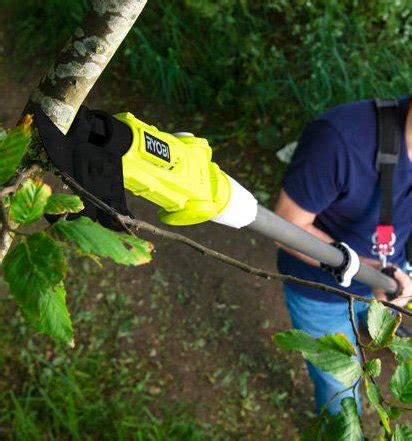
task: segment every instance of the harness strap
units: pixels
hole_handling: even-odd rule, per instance
[[[399,159],[402,130],[400,126],[400,117],[399,106],[397,100],[382,100],[377,98],[375,101],[378,119],[378,151],[375,165],[377,170],[380,174],[380,213],[379,224],[376,229],[374,237],[374,252],[378,254],[383,265],[386,267],[387,257],[394,253],[394,246],[396,239],[393,224],[393,180],[394,170]]]
[[[380,225],[392,225],[393,221],[393,178],[394,170],[399,159],[400,146],[401,140],[401,131],[399,113],[399,108],[397,100],[386,100],[376,99],[375,102],[378,114],[378,151],[376,159],[376,168],[380,175],[380,196],[381,200],[380,217]]]

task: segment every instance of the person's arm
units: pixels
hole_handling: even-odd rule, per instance
[[[275,213],[283,218],[296,225],[313,235],[327,243],[333,242],[333,238],[323,231],[317,228],[313,223],[317,214],[307,211],[301,207],[289,197],[284,189],[282,189],[275,208]],[[310,264],[318,267],[321,266],[319,262],[307,256],[281,244],[277,243],[279,247],[284,249],[293,255]],[[380,270],[380,262],[377,260],[360,256],[361,262]]]
[[[288,196],[284,189],[282,189],[277,203],[275,209],[275,213],[290,222],[294,224],[327,243],[333,242],[333,239],[327,234],[315,226],[313,225],[316,215],[302,208]],[[277,243],[279,247],[284,249],[289,253],[309,264],[319,267],[320,266],[319,262],[303,254],[281,244]]]
[[[317,214],[315,214],[303,209],[288,196],[284,189],[282,189],[277,203],[275,209],[276,214],[296,225],[327,243],[334,241],[330,236],[312,224]],[[409,276],[398,268],[394,276],[399,283],[401,288],[401,295],[390,302],[400,306],[406,306],[412,299],[412,281]],[[277,243],[278,246],[284,249],[291,254],[309,264],[319,267],[319,262],[307,256],[281,244]],[[380,261],[369,258],[360,257],[361,262],[372,266],[380,270]],[[387,300],[385,293],[379,289],[373,292],[378,300]]]

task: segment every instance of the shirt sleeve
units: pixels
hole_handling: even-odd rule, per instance
[[[346,173],[348,166],[346,146],[340,132],[325,120],[317,120],[308,126],[303,133],[283,180],[283,188],[289,197],[301,207],[310,212],[319,214],[332,204],[344,190]]]

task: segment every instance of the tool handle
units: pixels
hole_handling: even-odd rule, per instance
[[[297,226],[289,222],[259,204],[255,221],[246,227],[278,242],[320,262],[332,267],[338,267],[342,265],[344,257],[342,252],[314,236]],[[390,294],[395,294],[398,290],[397,282],[393,279],[374,268],[368,265],[361,263],[359,271],[355,277],[355,279],[370,286],[372,288],[379,288]]]

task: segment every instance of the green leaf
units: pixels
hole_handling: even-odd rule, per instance
[[[43,232],[38,232],[24,239],[13,249],[7,253],[3,263],[5,280],[9,283],[10,290],[27,321],[39,331],[52,337],[70,343],[73,339],[73,332],[69,314],[67,310],[65,299],[66,295],[62,281],[66,271],[66,267],[63,254],[58,244]]]
[[[402,402],[405,403],[412,403],[412,361],[408,362],[404,362],[398,366],[390,382],[390,388],[394,396]]]
[[[63,254],[59,245],[43,232],[38,232],[28,237],[24,237],[18,245],[8,252],[3,261],[4,276],[9,285],[10,290],[14,298],[21,309],[27,321],[38,329],[52,336],[67,341],[71,340],[67,324],[67,320],[62,312],[56,317],[55,321],[61,320],[60,329],[50,316],[50,311],[56,311],[62,302],[61,298],[63,295],[61,287],[55,287],[63,280],[66,270],[66,266]],[[52,295],[56,297],[50,299]]]
[[[390,419],[393,420],[397,419],[401,414],[403,411],[403,409],[396,406],[391,406],[387,409],[387,413]]]
[[[138,237],[129,235],[124,233],[117,233],[118,237],[124,242],[132,247],[128,250],[133,253],[138,261],[138,265],[143,264],[149,263],[152,258],[151,254],[154,248],[152,243],[149,242]]]
[[[394,353],[395,357],[398,362],[407,361],[412,361],[412,337],[405,337],[401,338],[396,335],[388,347]]]
[[[26,225],[38,221],[43,214],[48,199],[51,194],[51,188],[40,180],[36,180],[28,179],[17,191],[12,199],[9,212],[12,220],[21,225]]]
[[[382,424],[386,431],[389,435],[391,432],[389,417],[386,411],[382,405],[382,399],[380,391],[378,387],[374,384],[366,379],[365,378],[366,393],[370,402],[373,406],[377,412],[381,420]]]
[[[329,335],[316,339],[311,337],[303,331],[294,329],[283,333],[279,333],[274,336],[274,342],[281,348],[299,350],[304,358],[325,371],[329,372],[333,375],[345,386],[350,386],[358,379],[362,372],[360,365],[353,357],[355,350],[344,334],[339,333],[334,335]]]
[[[138,265],[146,263],[151,260],[151,256],[152,246],[149,242],[123,234],[114,232],[107,229],[85,217],[82,217],[74,221],[66,221],[62,219],[55,223],[52,228],[55,233],[62,239],[72,241],[76,243],[84,253],[113,259],[117,263],[125,265]],[[131,248],[125,246],[125,244],[131,245]]]
[[[44,212],[48,214],[53,214],[76,213],[81,211],[84,207],[83,203],[79,196],[75,195],[63,194],[52,194],[47,201],[47,204],[45,208]]]
[[[28,237],[24,237],[20,243],[8,252],[3,262],[5,280],[8,282],[11,292],[17,300],[23,301],[29,297],[33,292],[37,293],[47,290],[50,286],[54,286],[62,280],[66,271],[66,267],[62,251],[56,242],[43,232],[38,232]]]
[[[0,137],[0,185],[2,185],[8,181],[12,177],[27,151],[29,145],[31,141],[31,131],[28,123],[10,131],[4,136]]]
[[[369,333],[372,338],[372,344],[379,348],[387,346],[394,338],[396,329],[399,325],[399,321],[392,314],[381,302],[373,301],[369,309],[368,314],[367,321]]]
[[[379,359],[374,359],[367,361],[365,364],[364,371],[365,369],[366,374],[372,377],[377,377],[380,375],[381,371],[381,360]]]
[[[277,346],[282,349],[292,349],[302,351],[315,351],[319,349],[319,346],[316,339],[312,337],[305,332],[300,330],[294,329],[288,330],[290,331],[275,334],[273,338],[274,341]]]
[[[318,339],[319,342],[333,350],[340,352],[349,356],[356,356],[356,352],[355,348],[348,339],[346,335],[342,333],[338,333],[334,335],[326,335]]]
[[[396,425],[395,430],[391,438],[391,441],[411,441],[412,439],[412,429],[409,425],[403,424],[400,424]]]
[[[38,331],[48,335],[55,339],[61,340],[74,346],[72,325],[69,313],[66,304],[66,294],[63,283],[61,283],[53,288],[48,289],[40,298],[39,306],[40,310],[40,319],[32,322],[32,323]]]
[[[350,397],[346,397],[341,402],[341,410],[337,415],[330,417],[326,427],[325,439],[333,441],[360,441],[364,440],[360,421],[357,411],[355,399]]]

